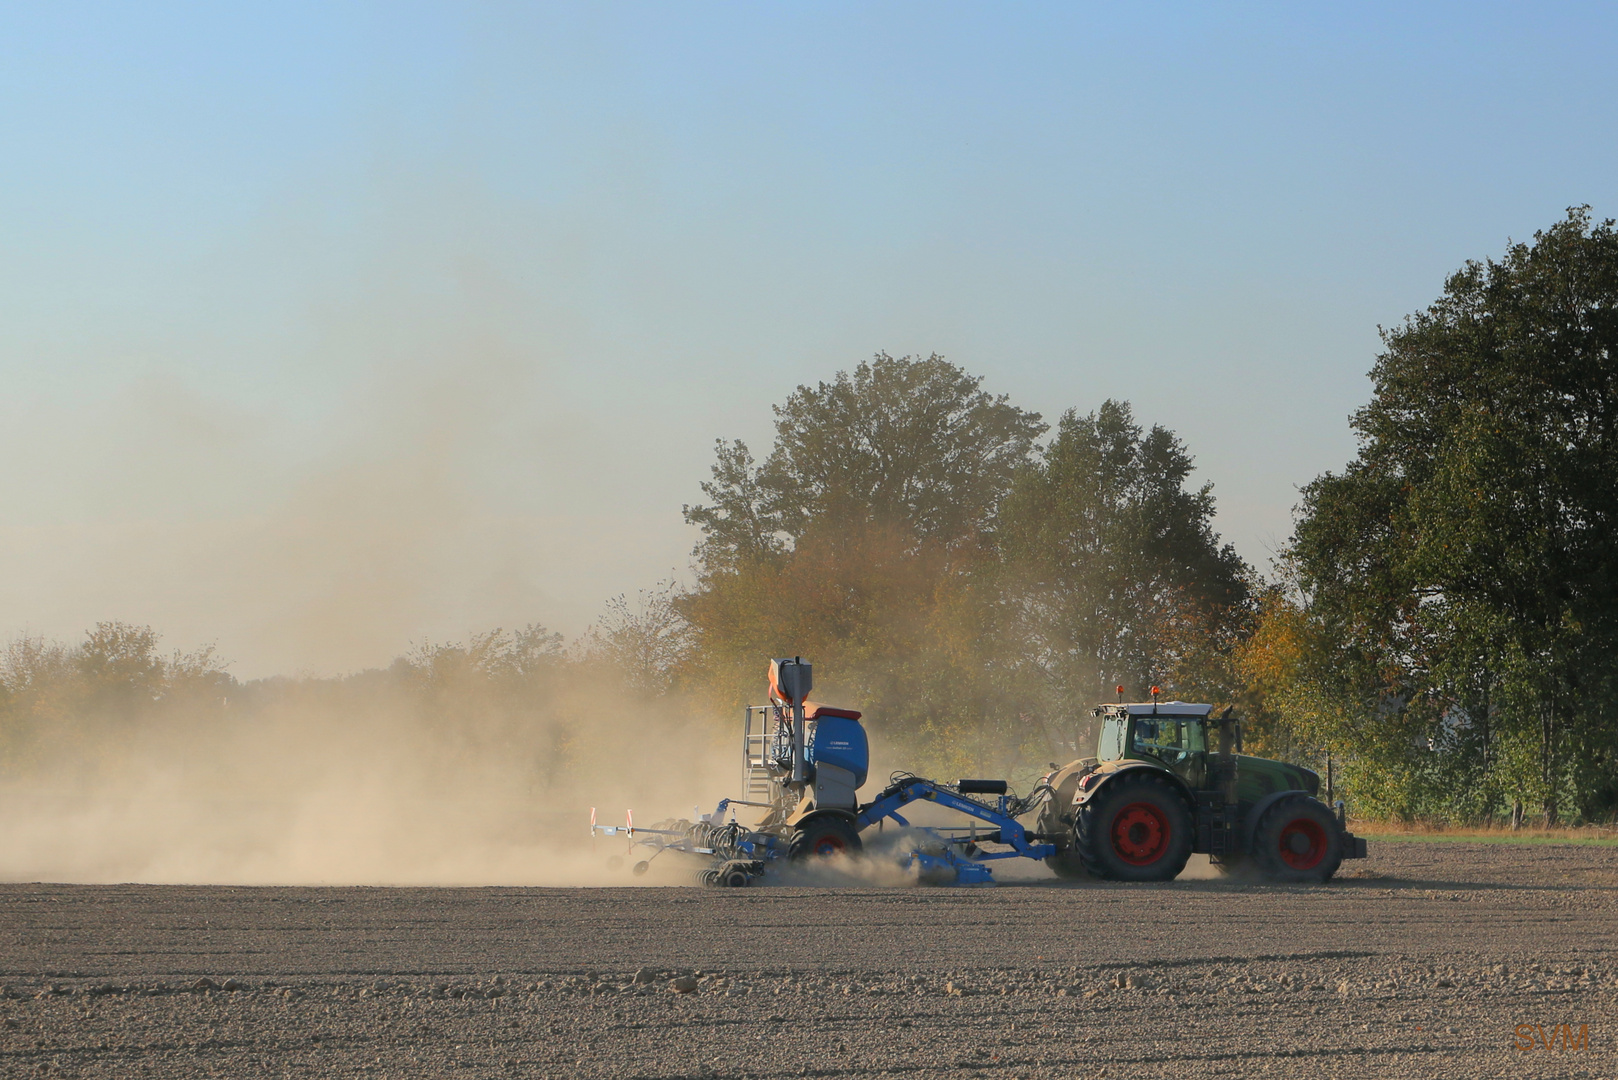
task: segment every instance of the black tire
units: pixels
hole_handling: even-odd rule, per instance
[[[862,850],[862,842],[851,820],[840,815],[826,814],[811,817],[798,826],[789,844],[788,858],[791,862],[842,855],[856,855]]]
[[[1323,883],[1330,880],[1341,864],[1343,849],[1338,823],[1328,808],[1313,798],[1299,795],[1280,800],[1266,811],[1256,826],[1252,840],[1251,859],[1261,874],[1268,880],[1289,883]]]
[[[1114,779],[1078,810],[1074,851],[1092,877],[1136,882],[1173,880],[1184,868],[1192,849],[1192,818],[1183,798],[1169,783],[1149,774]]]
[[[723,887],[745,887],[749,885],[752,879],[750,862],[746,860],[729,860],[721,865],[716,871],[714,884]]]

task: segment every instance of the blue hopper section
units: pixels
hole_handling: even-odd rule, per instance
[[[823,716],[817,720],[812,740],[807,749],[807,760],[813,764],[823,763],[845,769],[854,774],[856,788],[866,783],[869,764],[869,746],[865,730],[859,720],[834,716]]]

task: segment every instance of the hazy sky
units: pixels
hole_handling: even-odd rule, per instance
[[[73,637],[98,618],[152,623],[178,648],[214,641],[238,674],[341,671],[384,662],[417,641],[536,621],[576,633],[615,595],[685,570],[694,535],[681,523],[721,435],[768,447],[772,403],[877,351],[941,353],[1048,418],[1118,396],[1185,438],[1220,500],[1219,529],[1261,567],[1288,534],[1297,486],[1353,455],[1347,415],[1367,398],[1377,330],[1435,299],[1447,273],[1552,223],[1575,203],[1618,214],[1618,10],[1608,5],[1175,5],[279,3],[269,4],[6,4],[0,11],[0,632]]]

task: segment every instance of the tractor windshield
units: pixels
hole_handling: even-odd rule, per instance
[[[1153,717],[1136,717],[1134,724],[1133,748],[1135,752],[1149,755],[1170,763],[1177,763],[1194,754],[1206,750],[1206,744],[1203,725],[1200,720]]]

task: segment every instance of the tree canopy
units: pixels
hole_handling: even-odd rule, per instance
[[[1065,413],[1050,444],[1021,474],[1002,512],[999,533],[1006,563],[1028,610],[1029,660],[1040,664],[1072,700],[1088,704],[1123,683],[1134,695],[1187,669],[1190,655],[1204,646],[1207,635],[1241,612],[1247,600],[1247,565],[1214,533],[1212,484],[1187,489],[1194,461],[1176,435],[1159,425],[1144,431],[1134,420],[1129,404],[1109,400],[1091,414]]]
[[[821,665],[822,685],[880,716],[882,738],[942,767],[987,768],[995,755],[1021,763],[1079,749],[1074,723],[1098,697],[1102,680],[1122,679],[1141,694],[1153,680],[1225,693],[1228,678],[1209,679],[1233,644],[1225,630],[1246,601],[1245,566],[1213,533],[1211,487],[1187,488],[1192,458],[1171,431],[1137,426],[1127,404],[1109,401],[1092,415],[1065,414],[1049,447],[1035,444],[1046,428],[1039,417],[981,389],[981,379],[932,354],[925,359],[880,355],[813,388],[800,386],[775,411],[777,437],[761,465],[742,442],[720,442],[705,505],[686,508],[686,519],[704,531],[696,551],[700,582],[677,605],[690,624],[690,666],[708,686],[726,685],[735,700],[754,693],[763,657],[788,653],[813,656]]]
[[[686,520],[704,530],[698,555],[707,570],[726,569],[748,559],[778,554],[817,527],[841,531],[878,527],[904,530],[917,539],[951,543],[985,532],[1014,476],[1045,427],[1040,417],[980,390],[981,380],[935,354],[924,359],[881,354],[815,387],[799,386],[782,405],[774,406],[776,438],[770,455],[758,466],[743,442],[718,443],[718,460],[702,489],[712,504],[685,507]]]
[[[1501,261],[1470,262],[1447,280],[1441,299],[1388,332],[1373,372],[1374,397],[1352,420],[1362,442],[1358,456],[1341,474],[1325,474],[1306,487],[1290,557],[1302,598],[1345,679],[1337,692],[1355,703],[1342,711],[1344,741],[1379,741],[1400,760],[1411,783],[1403,795],[1389,793],[1390,807],[1409,812],[1453,795],[1475,814],[1530,800],[1550,819],[1608,811],[1616,802],[1614,685],[1618,682],[1618,472],[1618,239],[1611,221],[1592,223],[1587,208],[1578,208],[1529,243],[1511,244]]]

